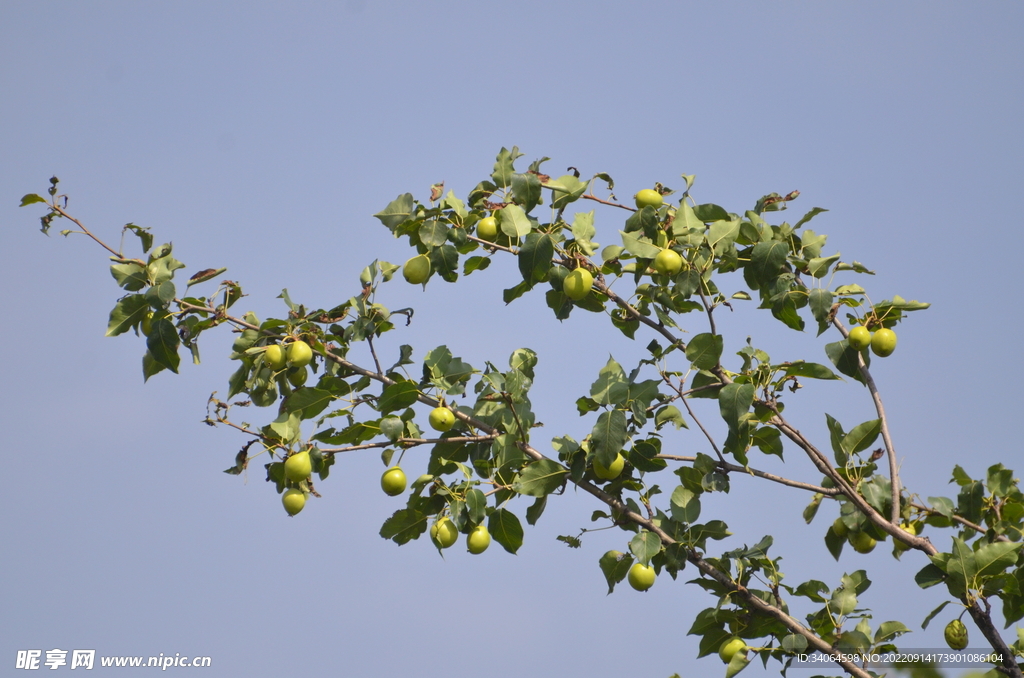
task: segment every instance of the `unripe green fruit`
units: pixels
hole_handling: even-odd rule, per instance
[[[286,367],[287,361],[284,348],[279,345],[275,344],[267,347],[264,356],[264,360],[268,367],[274,371],[278,371]]]
[[[292,488],[285,491],[282,496],[282,503],[288,515],[293,516],[302,511],[306,502],[305,494],[300,490]]]
[[[308,378],[308,370],[304,367],[293,367],[287,371],[287,381],[294,387],[302,387]]]
[[[968,644],[968,629],[958,618],[948,623],[944,630],[944,637],[945,641],[950,648],[956,650],[962,650],[966,648]]]
[[[670,249],[664,249],[654,258],[654,267],[657,272],[663,275],[674,276],[682,269],[682,258],[678,253]]]
[[[871,351],[880,357],[886,357],[892,354],[896,347],[897,341],[897,337],[894,331],[886,328],[883,328],[876,331],[871,341]]]
[[[403,275],[408,282],[412,284],[421,284],[426,282],[430,275],[431,269],[430,261],[426,254],[422,254],[409,259],[403,266]]]
[[[835,535],[844,540],[847,537],[849,530],[847,525],[843,522],[841,518],[837,518],[834,522],[832,526],[832,530]]]
[[[289,480],[297,482],[307,479],[310,475],[312,471],[311,459],[308,451],[304,451],[292,455],[287,458],[284,463],[285,476]]]
[[[468,551],[472,554],[481,554],[487,549],[491,542],[491,537],[487,527],[481,524],[475,527],[469,534],[467,538],[467,543]]]
[[[850,330],[848,337],[848,342],[851,347],[859,351],[869,346],[872,342],[872,333],[864,326],[860,325]]]
[[[311,347],[305,341],[297,340],[289,344],[287,352],[287,359],[289,364],[294,367],[305,367],[311,362],[313,355]]]
[[[649,206],[658,209],[663,203],[663,195],[652,189],[643,189],[634,196],[635,202],[638,209],[642,209]]]
[[[148,311],[144,316],[141,322],[141,331],[144,336],[148,336],[152,331],[152,321],[154,316],[153,311]]]
[[[631,587],[638,591],[646,591],[652,587],[656,578],[656,574],[654,568],[640,563],[634,563],[628,573],[627,579]]]
[[[612,480],[620,475],[624,467],[625,460],[621,454],[617,454],[611,465],[607,468],[600,464],[596,456],[593,461],[593,468],[595,475],[599,478],[606,480]]]
[[[859,553],[864,554],[870,553],[877,546],[877,541],[871,536],[865,532],[861,531],[848,533],[848,541],[854,550]]]
[[[745,650],[747,646],[741,638],[733,636],[722,643],[718,651],[721,660],[726,664],[730,663],[734,656],[738,653]]]
[[[492,241],[497,237],[498,231],[497,222],[496,218],[491,215],[480,220],[477,225],[477,237],[487,241]]]
[[[450,430],[455,425],[455,415],[446,407],[437,407],[430,412],[429,417],[429,423],[432,428],[438,431],[443,432]]]
[[[406,476],[400,467],[391,467],[385,471],[381,478],[381,486],[384,492],[389,496],[397,496],[405,491],[407,484],[407,480]]]
[[[914,523],[905,523],[900,525],[901,529],[913,536],[917,536],[917,529]],[[903,552],[911,548],[911,547],[898,539],[894,538],[894,549],[898,552]]]
[[[443,549],[448,548],[456,542],[458,535],[458,530],[449,518],[445,517],[434,523],[430,529],[430,536],[435,545],[439,548]]]
[[[584,268],[580,267],[570,272],[563,280],[563,290],[570,299],[577,301],[582,299],[590,293],[593,285],[593,277],[591,273]]]

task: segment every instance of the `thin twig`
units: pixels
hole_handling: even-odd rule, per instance
[[[119,252],[110,247],[91,232],[77,219],[73,217],[55,203],[49,205],[50,209],[73,222],[80,228],[83,233],[92,239],[98,244],[119,259],[123,259],[123,255]]]
[[[638,310],[612,291],[603,281],[595,281],[594,286],[598,291],[605,294],[614,303],[625,310],[630,317],[650,327],[659,333],[669,341],[671,345],[676,345],[681,349],[685,350],[686,344],[679,338],[673,335],[667,328],[648,317],[641,314]]]
[[[703,289],[704,283],[703,277],[701,277],[700,283],[697,287],[697,290],[703,302],[709,322],[710,330],[712,335],[717,335],[716,326],[713,314],[713,307],[708,301]]]
[[[715,453],[719,458],[719,463],[723,465],[727,463],[723,455],[712,437],[694,413],[688,402],[688,398],[681,398],[682,402],[688,413],[704,434]]]
[[[636,209],[622,204],[599,198],[591,193],[581,195],[582,198],[595,201],[605,205],[616,207],[629,211],[636,212]]]
[[[464,443],[485,442],[495,439],[497,435],[486,435],[484,436],[466,436],[430,439],[406,438],[399,438],[395,440],[378,443],[371,443],[340,448],[321,448],[321,453],[333,455],[348,452],[379,448],[384,448],[393,446],[412,447],[427,444],[452,443]]]
[[[372,334],[367,334],[366,339],[378,374],[383,375],[382,369],[373,345]]]
[[[504,251],[517,256],[519,252],[508,247],[496,244],[490,241],[485,240],[475,236],[467,235],[467,239],[481,244],[491,249]]]
[[[722,461],[717,465],[724,470],[752,475],[761,478],[787,486],[805,490],[828,496],[834,496],[844,494],[840,488],[826,488],[808,483],[793,480],[755,469]],[[665,454],[659,454],[654,458],[685,462],[695,462],[697,457],[690,457]]]
[[[929,515],[941,516],[983,534],[987,531],[986,528],[958,515],[946,515],[935,509],[915,502],[909,502],[910,506]],[[1004,535],[997,535],[994,541],[1010,541],[1010,539]]]
[[[881,433],[888,457],[892,499],[891,522],[898,525],[900,518],[901,486],[895,449],[890,434],[886,413],[880,395],[862,355],[858,351],[858,364],[859,370],[868,388],[878,416],[881,423]],[[833,324],[840,332],[844,338],[848,337],[848,331],[838,318],[833,318]]]

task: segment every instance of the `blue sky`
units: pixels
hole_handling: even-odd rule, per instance
[[[524,163],[549,155],[548,171],[610,172],[622,199],[657,181],[679,188],[682,174],[697,174],[694,197],[741,213],[767,192],[802,191],[787,219],[821,205],[814,229],[829,234],[828,248],[878,271],[866,283],[874,299],[900,296],[934,303],[899,327],[899,350],[875,369],[892,423],[905,480],[922,497],[956,493],[945,484],[955,463],[977,476],[996,461],[1019,467],[1020,319],[1013,309],[1020,270],[1012,251],[1021,225],[1014,199],[1023,170],[1024,9],[1017,3],[599,3],[386,3],[353,1],[330,3],[4,3],[0,10],[0,276],[6,291],[0,322],[8,344],[7,387],[0,392],[8,457],[0,537],[8,545],[0,592],[0,662],[12,662],[17,649],[96,649],[99,655],[209,654],[219,676],[271,675],[301,667],[312,674],[439,676],[486,669],[490,675],[715,675],[717,658],[693,665],[697,641],[685,635],[694,613],[715,603],[693,586],[663,576],[649,593],[607,592],[596,559],[628,540],[616,530],[588,534],[577,551],[554,540],[590,525],[591,498],[570,492],[552,504],[515,558],[495,548],[476,558],[460,551],[443,560],[423,541],[399,548],[376,534],[398,503],[379,492],[377,455],[348,456],[303,515],[289,520],[257,469],[240,479],[223,474],[243,440],[200,424],[208,394],[227,389],[229,334],[205,341],[202,365],[141,382],[139,338],[103,338],[108,312],[118,296],[102,253],[85,240],[38,233],[39,210],[16,205],[56,173],[74,214],[112,241],[126,221],[149,227],[193,270],[224,265],[250,296],[240,304],[263,317],[284,312],[279,290],[311,306],[329,306],[356,293],[360,269],[374,259],[403,262],[411,253],[371,216],[403,191],[422,197],[440,180],[461,196],[488,174],[499,147],[519,145]],[[380,348],[414,343],[418,356],[442,343],[477,367],[527,345],[541,355],[533,402],[545,427],[534,442],[565,434],[581,438],[592,424],[574,411],[609,354],[634,365],[650,337],[631,345],[594,316],[556,322],[537,293],[504,308],[500,292],[519,276],[511,263],[500,262],[464,285],[385,285],[380,301],[390,308],[416,306],[415,322]],[[880,621],[898,618],[917,630],[908,646],[941,647],[935,625],[922,633],[919,621],[944,598],[912,584],[924,556],[896,563],[885,550],[835,563],[820,542],[833,508],[808,528],[798,517],[808,496],[740,478],[730,494],[704,503],[727,517],[737,546],[772,532],[792,582],[814,577],[834,583],[842,573],[866,567],[875,583],[862,600]],[[854,384],[809,384],[788,409],[803,430],[825,441],[824,410],[850,426],[872,416],[866,393]],[[733,351],[749,336],[776,359],[825,359],[822,340],[740,312],[722,322]],[[613,244],[622,216],[610,209],[597,212],[598,241]],[[787,450],[787,475],[816,480],[795,450]],[[686,432],[671,440],[681,454],[704,451],[704,441]]]

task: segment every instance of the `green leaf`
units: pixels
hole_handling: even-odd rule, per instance
[[[834,614],[843,615],[847,615],[855,610],[857,606],[857,597],[855,591],[845,588],[840,588],[833,592],[830,602],[830,609]]]
[[[659,537],[655,534],[647,530],[643,530],[632,538],[630,542],[630,549],[640,563],[649,567],[650,560],[661,551],[662,545]]]
[[[151,309],[144,295],[130,295],[121,299],[110,312],[108,326],[105,336],[116,336],[128,331],[141,322],[146,315]]]
[[[825,543],[828,550],[835,560],[839,560],[841,554],[846,541],[846,539],[837,535],[831,526],[830,526],[825,535]]]
[[[35,203],[47,203],[46,199],[36,194],[27,194],[22,197],[20,205],[22,207]]]
[[[554,253],[554,244],[550,235],[545,233],[529,233],[524,242],[517,259],[520,272],[526,282],[534,282],[546,280],[551,266],[551,260]]]
[[[735,239],[739,234],[741,221],[737,221],[720,220],[712,223],[709,228],[706,238],[708,243],[712,248],[716,255],[721,255],[734,247]]]
[[[745,669],[750,662],[746,655],[746,652],[737,652],[731,659],[729,663],[726,667],[726,671],[725,678],[731,678]]]
[[[647,259],[653,259],[661,252],[661,248],[654,244],[647,237],[640,237],[624,231],[620,231],[623,245],[626,250],[638,258]]]
[[[543,186],[552,190],[552,205],[554,209],[559,210],[564,208],[569,204],[579,199],[587,189],[589,182],[583,182],[573,175],[565,175],[556,179],[550,180]]]
[[[670,503],[672,519],[688,524],[696,522],[699,517],[701,509],[699,494],[692,491],[681,485],[676,487],[672,494]]]
[[[521,471],[517,479],[513,484],[513,489],[520,494],[536,497],[544,497],[558,489],[564,483],[568,470],[560,464],[550,459],[541,459],[530,463]]]
[[[878,643],[890,641],[902,635],[910,632],[909,628],[899,621],[886,621],[881,624],[874,635],[874,643]]]
[[[452,245],[447,243],[439,247],[432,248],[429,253],[429,257],[432,271],[441,276],[441,278],[448,282],[455,282],[458,277],[458,264],[459,254],[457,249]]]
[[[488,529],[493,538],[509,553],[515,554],[522,544],[524,532],[518,517],[513,513],[503,508],[498,508],[490,516],[488,522]]]
[[[865,450],[872,445],[877,438],[881,430],[881,420],[877,419],[861,423],[853,428],[842,440],[842,449],[848,455]]]
[[[147,381],[152,376],[165,369],[165,366],[157,362],[152,355],[152,354],[147,351],[143,357],[143,368],[144,380]]]
[[[837,420],[827,413],[825,413],[827,424],[830,434],[830,440],[833,451],[835,455],[836,463],[840,466],[845,466],[848,460],[847,454],[844,449],[842,443],[846,435],[842,425]]]
[[[598,379],[592,384],[590,392],[591,396],[596,403],[603,405],[624,405],[628,394],[628,381],[622,367],[610,356],[605,366],[600,370]]]
[[[592,441],[591,446],[598,461],[606,468],[610,467],[614,461],[617,454],[621,452],[627,440],[626,423],[625,413],[620,409],[603,412],[599,417],[592,431]]]
[[[487,502],[486,497],[483,492],[478,489],[472,488],[466,494],[466,504],[470,520],[475,524],[482,524],[486,514],[486,508]]]
[[[928,501],[933,509],[942,515],[948,518],[953,518],[955,511],[955,505],[951,499],[944,497],[928,497]]]
[[[688,428],[686,421],[678,408],[673,405],[668,405],[658,410],[655,416],[655,425],[656,429],[660,429],[667,423],[671,422],[677,430],[681,428]]]
[[[309,419],[318,415],[337,398],[327,390],[306,387],[293,392],[282,402],[282,411],[287,412],[301,412],[301,419]]]
[[[723,208],[717,205],[708,203],[708,204],[697,205],[693,208],[693,212],[698,220],[705,223],[719,221],[727,221],[731,219],[729,213]]]
[[[802,361],[797,361],[787,365],[784,373],[788,376],[797,376],[809,378],[829,380],[837,380],[841,378],[824,365]]]
[[[495,213],[501,230],[506,235],[513,238],[517,238],[525,236],[531,232],[533,228],[532,223],[520,206],[516,205],[508,205]]]
[[[405,422],[397,416],[389,416],[381,419],[379,426],[383,435],[393,442],[402,437],[404,430]]]
[[[464,262],[463,269],[463,274],[468,275],[478,270],[484,270],[491,264],[491,257],[475,256],[474,257],[470,257]]]
[[[493,171],[491,175],[491,179],[497,187],[506,188],[510,186],[515,173],[514,164],[515,160],[522,156],[519,150],[515,145],[511,151],[503,147],[497,156]]]
[[[706,229],[703,222],[696,217],[693,208],[684,200],[677,209],[675,218],[672,224],[672,232],[674,237],[679,238],[687,236],[691,231],[702,232]]]
[[[294,442],[299,438],[300,432],[300,420],[297,412],[282,412],[276,419],[267,426],[264,430],[265,435],[269,435],[287,444]],[[268,428],[272,434],[267,433]]]
[[[717,366],[724,349],[724,338],[720,335],[715,335],[708,333],[702,333],[693,337],[687,346],[685,353],[687,358],[699,369],[708,370]]]
[[[1015,564],[1017,560],[1017,552],[1022,545],[1021,543],[999,542],[994,542],[982,546],[974,553],[978,577],[989,577],[999,574]]]
[[[989,467],[987,474],[986,486],[994,497],[1001,498],[1009,496],[1015,487],[1015,483],[1012,470],[1004,468],[1002,464],[997,464]]]
[[[385,387],[377,404],[378,410],[383,414],[387,414],[394,411],[408,407],[417,401],[419,395],[419,391],[415,383],[411,381],[406,380],[394,383]]]
[[[393,232],[397,230],[399,226],[411,219],[414,205],[414,200],[411,193],[406,193],[399,196],[388,204],[386,208],[373,216],[377,218],[387,227]]]
[[[974,553],[966,543],[958,538],[954,537],[951,555],[946,563],[947,585],[952,595],[959,596],[966,595],[968,589],[977,574],[977,565]],[[933,564],[937,556],[932,556]]]
[[[923,589],[942,583],[946,577],[945,572],[932,562],[920,570],[915,577],[915,582]]]
[[[391,540],[398,544],[405,544],[425,533],[428,525],[427,516],[417,510],[407,508],[398,510],[384,522],[379,533],[381,537]]]
[[[119,286],[128,291],[137,291],[144,288],[148,285],[148,278],[146,268],[136,263],[127,263],[123,264],[115,264],[110,267],[111,273]]]
[[[826,345],[825,350],[832,363],[836,366],[840,373],[853,378],[863,384],[865,379],[860,373],[858,357],[862,354],[848,345],[848,341],[844,340],[839,342],[830,343]],[[869,360],[868,359],[865,352],[865,361]]]
[[[541,184],[538,175],[534,173],[515,173],[512,179],[512,192],[515,198],[516,202],[523,206],[525,212],[530,212],[533,208],[541,202]]]
[[[147,348],[154,361],[177,374],[180,358],[177,351],[180,341],[179,336],[171,320],[164,318],[153,322],[153,329],[147,338]]]
[[[799,654],[804,653],[808,646],[808,641],[804,636],[797,634],[789,634],[783,638],[781,645],[783,649],[788,653],[795,654]]]
[[[807,267],[813,277],[818,278],[823,278],[828,275],[831,265],[840,258],[838,253],[829,257],[817,257],[813,258],[808,262]]]
[[[720,390],[718,397],[721,417],[727,422],[730,431],[738,431],[740,418],[749,411],[753,401],[755,390],[753,384],[732,383],[727,385]]]
[[[439,247],[443,245],[447,242],[447,235],[449,228],[442,221],[435,219],[431,219],[423,223],[418,230],[418,237],[423,244],[429,247]]]
[[[783,444],[781,438],[781,434],[779,430],[771,427],[761,427],[754,431],[752,435],[752,444],[756,446],[762,453],[783,457]]]
[[[942,611],[946,606],[953,601],[945,601],[937,607],[928,614],[922,623],[922,630],[926,630],[928,625],[932,619]]]
[[[576,213],[574,216],[571,230],[573,237],[579,246],[584,250],[584,254],[588,256],[592,255],[596,248],[596,244],[592,243],[592,239],[596,235],[596,231],[593,225],[594,217],[594,210],[588,212]]]
[[[828,211],[827,209],[816,207],[808,212],[794,225],[793,230],[797,230],[806,223],[810,221],[815,215]],[[824,237],[822,237],[821,244],[819,247],[824,244]],[[812,232],[805,232],[805,238],[807,233],[814,233]]]
[[[505,304],[508,304],[520,297],[531,289],[535,283],[524,281],[511,288],[503,290],[503,300]]]
[[[547,502],[547,497],[539,497],[534,502],[526,511],[527,522],[531,525],[535,525],[545,510]]]
[[[744,278],[751,289],[758,289],[769,284],[780,274],[789,254],[788,244],[773,240],[756,244],[752,250],[750,263],[744,269]]]
[[[809,299],[809,304],[813,318],[818,322],[818,337],[829,328],[829,316],[833,302],[834,297],[831,291],[824,289],[816,288],[809,291],[808,295]]]
[[[625,579],[633,563],[633,558],[627,554],[622,553],[618,551],[608,551],[599,559],[599,565],[605,577],[608,584],[608,595],[613,592],[615,584],[619,583]]]

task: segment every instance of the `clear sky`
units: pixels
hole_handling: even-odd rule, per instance
[[[438,180],[461,196],[488,174],[499,147],[518,145],[528,161],[549,155],[548,171],[610,172],[623,199],[658,180],[678,189],[681,174],[697,174],[694,197],[742,213],[765,193],[801,190],[789,221],[815,206],[829,208],[813,225],[830,236],[827,247],[878,271],[864,282],[877,300],[898,295],[934,304],[901,325],[898,352],[876,368],[907,482],[921,497],[956,494],[947,484],[954,463],[976,476],[999,460],[1019,471],[1020,330],[1017,196],[1024,167],[1024,7],[1020,3],[604,2],[348,2],[4,2],[0,7],[0,261],[7,362],[0,402],[7,453],[0,539],[6,545],[0,581],[0,665],[11,667],[18,649],[95,649],[98,655],[209,655],[216,675],[442,676],[483,671],[495,678],[529,675],[718,675],[717,657],[694,664],[696,640],[686,634],[695,612],[715,602],[694,586],[662,577],[647,595],[623,587],[609,597],[596,560],[609,548],[625,548],[628,535],[615,530],[588,534],[577,551],[554,538],[578,533],[598,506],[584,493],[557,497],[516,557],[494,547],[478,558],[458,549],[442,560],[424,540],[399,548],[376,533],[400,501],[381,495],[377,454],[345,457],[302,515],[289,520],[257,466],[245,478],[224,475],[243,438],[202,425],[207,395],[227,390],[229,333],[204,341],[202,365],[142,382],[140,338],[103,338],[109,310],[119,296],[102,252],[85,240],[38,233],[39,207],[18,209],[18,199],[58,175],[72,212],[112,241],[127,221],[150,227],[192,271],[225,265],[250,296],[239,304],[263,317],[284,312],[279,290],[310,306],[328,307],[356,293],[360,269],[376,258],[401,262],[411,253],[371,216],[403,191],[424,198]],[[514,265],[502,263],[464,285],[386,285],[379,300],[390,308],[416,306],[415,322],[380,347],[393,356],[401,342],[424,351],[442,343],[477,367],[527,345],[541,355],[533,402],[544,426],[535,443],[566,433],[580,439],[594,423],[574,411],[609,354],[635,365],[650,337],[633,345],[582,312],[559,324],[535,294],[504,308],[500,290],[517,282]],[[920,621],[945,597],[912,582],[925,557],[913,552],[898,565],[886,549],[834,563],[821,542],[834,506],[807,527],[799,515],[809,496],[740,477],[729,496],[706,500],[704,512],[723,511],[735,536],[722,547],[752,544],[772,532],[791,582],[814,577],[835,584],[842,573],[866,567],[875,584],[861,599],[878,621],[900,619],[916,630],[905,646],[941,647],[941,623],[920,632]],[[870,403],[859,385],[811,384],[789,406],[801,429],[825,442],[824,410],[850,426],[871,417]],[[823,341],[739,311],[726,322],[728,355],[750,335],[775,358],[825,361]],[[622,215],[611,209],[597,212],[598,241],[616,243]],[[680,454],[707,451],[703,440],[685,431],[665,443]],[[818,480],[795,449],[787,449],[787,476]]]

